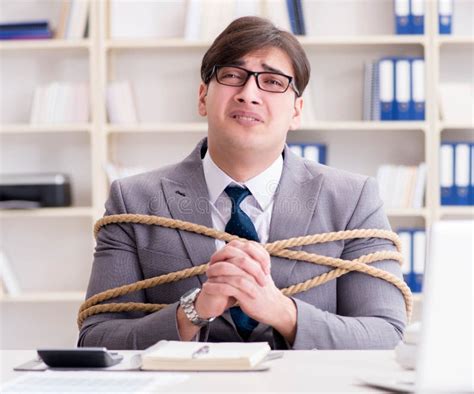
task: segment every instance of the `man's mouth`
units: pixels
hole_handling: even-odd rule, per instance
[[[234,119],[238,119],[250,121],[255,121],[260,122],[260,120],[253,117],[237,115],[234,115],[233,117]]]
[[[257,123],[263,122],[262,118],[257,114],[256,113],[240,111],[235,111],[231,113],[231,117],[236,120],[243,122],[259,122]]]

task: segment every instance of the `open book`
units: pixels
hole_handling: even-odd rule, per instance
[[[142,370],[205,370],[209,371],[226,370],[250,370],[256,367],[263,360],[271,350],[267,342],[241,343],[233,343],[229,342],[217,343],[166,341],[164,340],[146,350],[142,356]]]

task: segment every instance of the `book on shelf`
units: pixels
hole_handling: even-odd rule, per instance
[[[303,127],[312,123],[316,121],[315,105],[314,100],[313,90],[310,81],[304,91],[302,96],[303,100],[303,108],[301,116],[301,123]]]
[[[185,20],[186,7],[191,6],[190,1],[182,0],[139,1],[141,2],[117,0],[109,0],[110,24],[110,39],[129,39],[178,38],[183,37]]]
[[[122,81],[117,81],[109,82],[107,87],[106,98],[108,119],[111,124],[131,124],[138,123],[138,118],[135,103],[135,99],[130,81],[126,80]]]
[[[303,158],[307,159],[326,165],[327,163],[327,147],[325,144],[311,143],[289,143],[288,145],[289,149],[299,156]]]
[[[47,85],[37,87],[34,92],[31,108],[30,117],[30,124],[88,123],[89,118],[89,89],[87,83],[77,83],[53,82]]]
[[[21,294],[21,289],[17,278],[14,272],[11,262],[8,258],[4,251],[0,249],[0,281],[2,285],[3,292],[9,295],[14,296]]]
[[[364,70],[363,104],[362,115],[364,120],[399,121],[421,121],[425,119],[425,63],[423,58],[415,57],[385,57],[373,62],[366,62]]]
[[[438,0],[438,31],[440,35],[450,35],[452,32],[453,4],[453,0]]]
[[[395,0],[394,3],[395,27],[395,31],[397,35],[419,35],[424,34],[424,23],[425,7],[424,0]]]
[[[287,11],[286,13],[282,13],[282,17],[288,20],[289,18],[289,22],[291,29],[285,29],[290,31],[296,35],[305,35],[306,33],[303,10],[302,0],[286,0]]]
[[[448,82],[441,82],[439,85],[439,94],[440,118],[445,122],[474,124],[474,83]]]
[[[183,37],[187,40],[212,40],[233,20],[246,15],[252,15],[264,17],[270,19],[280,28],[298,35],[305,35],[308,26],[305,22],[306,4],[301,0],[163,0],[159,2],[147,1],[141,2],[139,7],[132,2],[126,2],[122,0],[110,0],[110,35],[111,39],[142,38],[174,38]],[[68,6],[64,4],[64,9]],[[139,20],[139,25],[135,22]]]
[[[81,39],[87,36],[88,27],[89,11],[90,5],[89,0],[62,0],[60,9],[58,22],[55,31],[54,38],[59,39]]]
[[[245,15],[252,15],[264,17],[269,19],[277,26],[281,29],[289,31],[297,35],[306,35],[305,12],[305,8],[303,0],[227,0],[220,2],[213,0],[188,0],[186,5],[184,29],[184,38],[188,40],[213,40],[232,20]]]
[[[470,141],[460,142],[462,141],[455,142],[443,141],[441,144],[439,157],[440,173],[440,183],[441,205],[464,206],[474,206],[474,142]]]
[[[402,272],[405,281],[413,293],[420,293],[422,290],[422,285],[425,267],[426,257],[426,233],[424,228],[400,228],[396,231],[400,239],[403,257],[404,257],[404,262],[402,266]]]
[[[168,341],[164,340],[147,349],[142,355],[142,370],[166,370],[170,371],[179,370],[202,371],[228,371],[251,370],[259,365],[269,353],[271,349],[267,342],[240,343],[230,342],[212,343],[173,341]]]
[[[384,203],[385,208],[389,209],[394,208],[405,208],[420,209],[424,206],[424,202],[426,182],[426,164],[422,163],[417,166],[389,165],[385,164],[378,168],[376,178],[378,182],[380,196]]]
[[[292,31],[296,28],[294,18],[290,14],[287,2],[292,0],[273,0],[271,1],[261,1],[261,11],[258,15],[269,19],[280,29],[288,31]]]
[[[8,40],[31,39],[49,39],[53,37],[53,33],[50,27],[49,21],[45,20],[31,20],[29,21],[14,22],[2,23],[0,25],[0,40]]]

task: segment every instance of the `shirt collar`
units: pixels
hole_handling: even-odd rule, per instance
[[[272,200],[281,177],[283,166],[283,158],[280,154],[275,161],[265,170],[251,179],[243,183],[238,182],[230,177],[216,165],[208,151],[207,151],[202,161],[204,174],[209,194],[210,202],[214,205],[221,194],[222,194],[227,186],[232,183],[242,186],[246,186],[255,198],[263,211]]]

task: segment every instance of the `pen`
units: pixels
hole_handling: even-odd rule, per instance
[[[200,347],[200,348],[193,352],[191,356],[193,359],[208,353],[210,349],[208,345],[207,345]]]

